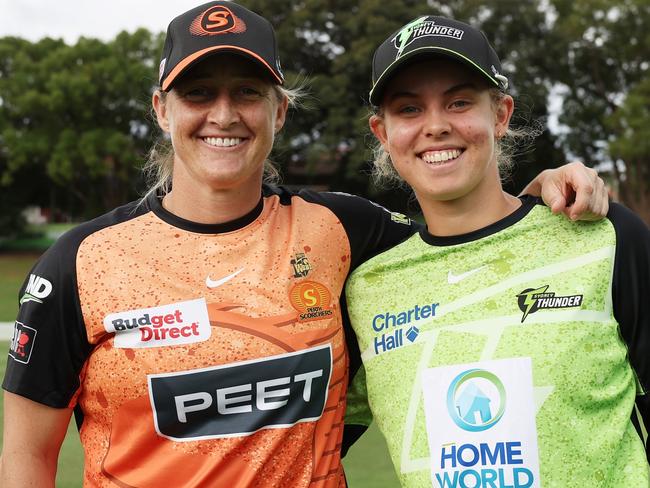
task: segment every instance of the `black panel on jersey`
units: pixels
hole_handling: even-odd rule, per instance
[[[614,267],[612,295],[613,299],[614,315],[619,325],[621,335],[627,346],[630,362],[646,394],[638,396],[636,403],[642,417],[646,430],[650,425],[650,231],[640,218],[624,206],[612,203],[607,217],[613,224],[616,234],[616,251]],[[646,444],[646,452],[650,461],[650,453]],[[635,421],[638,431],[640,426]],[[633,411],[632,417],[637,417]]]
[[[315,192],[307,190],[301,190],[298,195],[307,201],[321,204],[329,208],[340,220],[349,238],[352,251],[350,272],[363,262],[391,247],[395,246],[409,237],[422,227],[412,220],[409,224],[396,223],[388,210],[366,199],[353,195],[343,193],[323,192]],[[365,250],[362,255],[355,251],[360,249]]]

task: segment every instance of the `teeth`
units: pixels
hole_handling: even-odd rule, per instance
[[[422,159],[428,163],[441,163],[457,158],[461,154],[461,150],[453,149],[455,150],[431,151],[427,152],[422,155]]]
[[[211,137],[207,137],[203,139],[206,143],[214,146],[221,147],[229,147],[237,145],[241,143],[241,138],[231,138]]]

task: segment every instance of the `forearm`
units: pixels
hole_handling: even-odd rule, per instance
[[[549,170],[543,170],[530,182],[526,186],[520,193],[521,196],[525,194],[534,196],[539,197],[542,195],[542,186],[543,182],[548,175]]]
[[[51,488],[55,486],[55,481],[59,451],[67,430],[72,410],[67,408],[59,409],[49,407],[12,393],[5,391],[4,398],[3,450],[0,460],[0,487],[33,488]]]
[[[55,488],[55,482],[57,462],[57,456],[47,458],[42,456],[38,456],[28,452],[19,452],[5,451],[0,458],[0,486],[5,487],[36,488]]]

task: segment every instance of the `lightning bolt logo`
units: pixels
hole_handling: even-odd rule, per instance
[[[519,306],[523,313],[521,323],[523,323],[526,318],[530,313],[535,311],[538,298],[534,296],[546,292],[547,288],[548,290],[549,285],[545,285],[536,289],[528,289],[523,291],[517,295],[518,301]]]
[[[403,51],[408,44],[409,39],[411,38],[414,30],[417,26],[423,23],[427,16],[423,16],[413,21],[400,30],[393,40],[396,48],[399,50],[396,56],[396,59],[402,55]]]

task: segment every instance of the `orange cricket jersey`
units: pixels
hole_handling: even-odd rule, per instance
[[[409,223],[362,199],[342,194],[308,192],[292,193],[284,189],[266,187],[259,205],[247,215],[227,224],[209,225],[188,222],[164,210],[157,198],[121,207],[66,234],[37,262],[21,291],[22,301],[16,325],[23,355],[11,355],[3,388],[52,407],[74,407],[85,453],[84,487],[345,487],[340,459],[346,391],[350,361],[339,300],[345,280],[351,268],[412,232]]]

